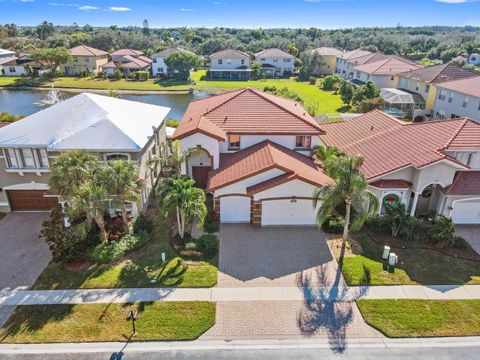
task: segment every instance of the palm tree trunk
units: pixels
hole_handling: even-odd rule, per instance
[[[119,195],[121,212],[122,214],[122,218],[124,225],[125,230],[128,231],[128,218],[127,214],[125,196],[123,195]]]
[[[178,206],[177,206],[176,210],[177,224],[178,229],[178,233],[183,240],[182,228],[181,225],[180,210]]]
[[[348,238],[349,227],[350,223],[351,209],[351,204],[350,202],[346,202],[346,208],[345,221],[343,235],[343,240],[347,240]]]
[[[108,236],[106,231],[105,224],[103,217],[103,216],[95,218],[95,221],[100,230],[101,241],[105,243],[106,242],[108,242]]]
[[[181,236],[183,240],[185,233],[185,216],[183,212],[181,212],[181,217],[180,215],[181,219],[182,234]]]

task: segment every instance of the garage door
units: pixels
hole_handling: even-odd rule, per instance
[[[312,200],[290,199],[285,200],[274,200],[262,201],[262,226],[281,225],[316,225],[316,212],[312,205]]]
[[[250,222],[251,200],[249,197],[235,196],[228,197],[224,197],[220,198],[220,219],[222,223],[230,222],[231,223],[235,223]]]
[[[480,200],[473,200],[469,201],[465,201],[457,202],[453,204],[453,209],[451,215],[453,222],[457,224],[480,224]]]
[[[49,192],[45,190],[7,190],[7,194],[12,211],[47,211],[52,209],[58,206],[58,197],[44,197],[44,195]]]

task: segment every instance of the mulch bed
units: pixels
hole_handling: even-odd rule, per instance
[[[434,244],[430,242],[414,243],[406,241],[400,238],[394,238],[387,234],[383,234],[374,232],[371,229],[365,228],[365,233],[376,243],[383,246],[386,245],[390,246],[391,248],[408,249],[419,249],[436,251],[443,254],[447,256],[458,258],[465,260],[480,262],[480,255],[475,252],[472,248],[465,250],[454,248],[447,248],[443,249],[438,247]]]

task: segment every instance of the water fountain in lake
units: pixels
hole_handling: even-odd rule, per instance
[[[42,106],[50,106],[58,103],[64,100],[64,98],[60,93],[59,91],[55,89],[53,84],[52,84],[50,89],[47,94],[44,98],[34,103],[35,105]]]

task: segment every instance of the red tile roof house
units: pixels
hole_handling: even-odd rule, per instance
[[[377,110],[375,110],[350,120],[320,125],[325,134],[319,135],[322,146],[336,146],[350,155],[361,154],[365,160],[362,169],[369,182],[371,191],[375,193],[382,205],[379,212],[383,212],[385,202],[398,201],[404,203],[411,215],[429,215],[436,214],[451,217],[456,224],[480,224],[480,124],[466,118],[443,121],[433,121],[418,123],[406,123]]]
[[[319,142],[319,135],[324,134],[317,122],[296,102],[251,89],[246,88],[194,101],[189,106],[173,136],[173,140],[178,140],[181,152],[193,147],[200,149],[198,154],[188,159],[182,166],[182,174],[190,176],[194,179],[199,187],[203,187],[215,197],[215,209],[222,223],[251,223],[255,226],[278,225],[315,225],[316,212],[312,203],[312,196],[316,186],[334,183],[309,156],[311,151]]]
[[[114,74],[117,69],[121,70],[124,75],[127,75],[136,71],[150,71],[152,60],[144,55],[141,51],[130,49],[120,49],[110,54],[112,60],[106,64],[102,66],[102,70],[110,77],[114,75]]]

